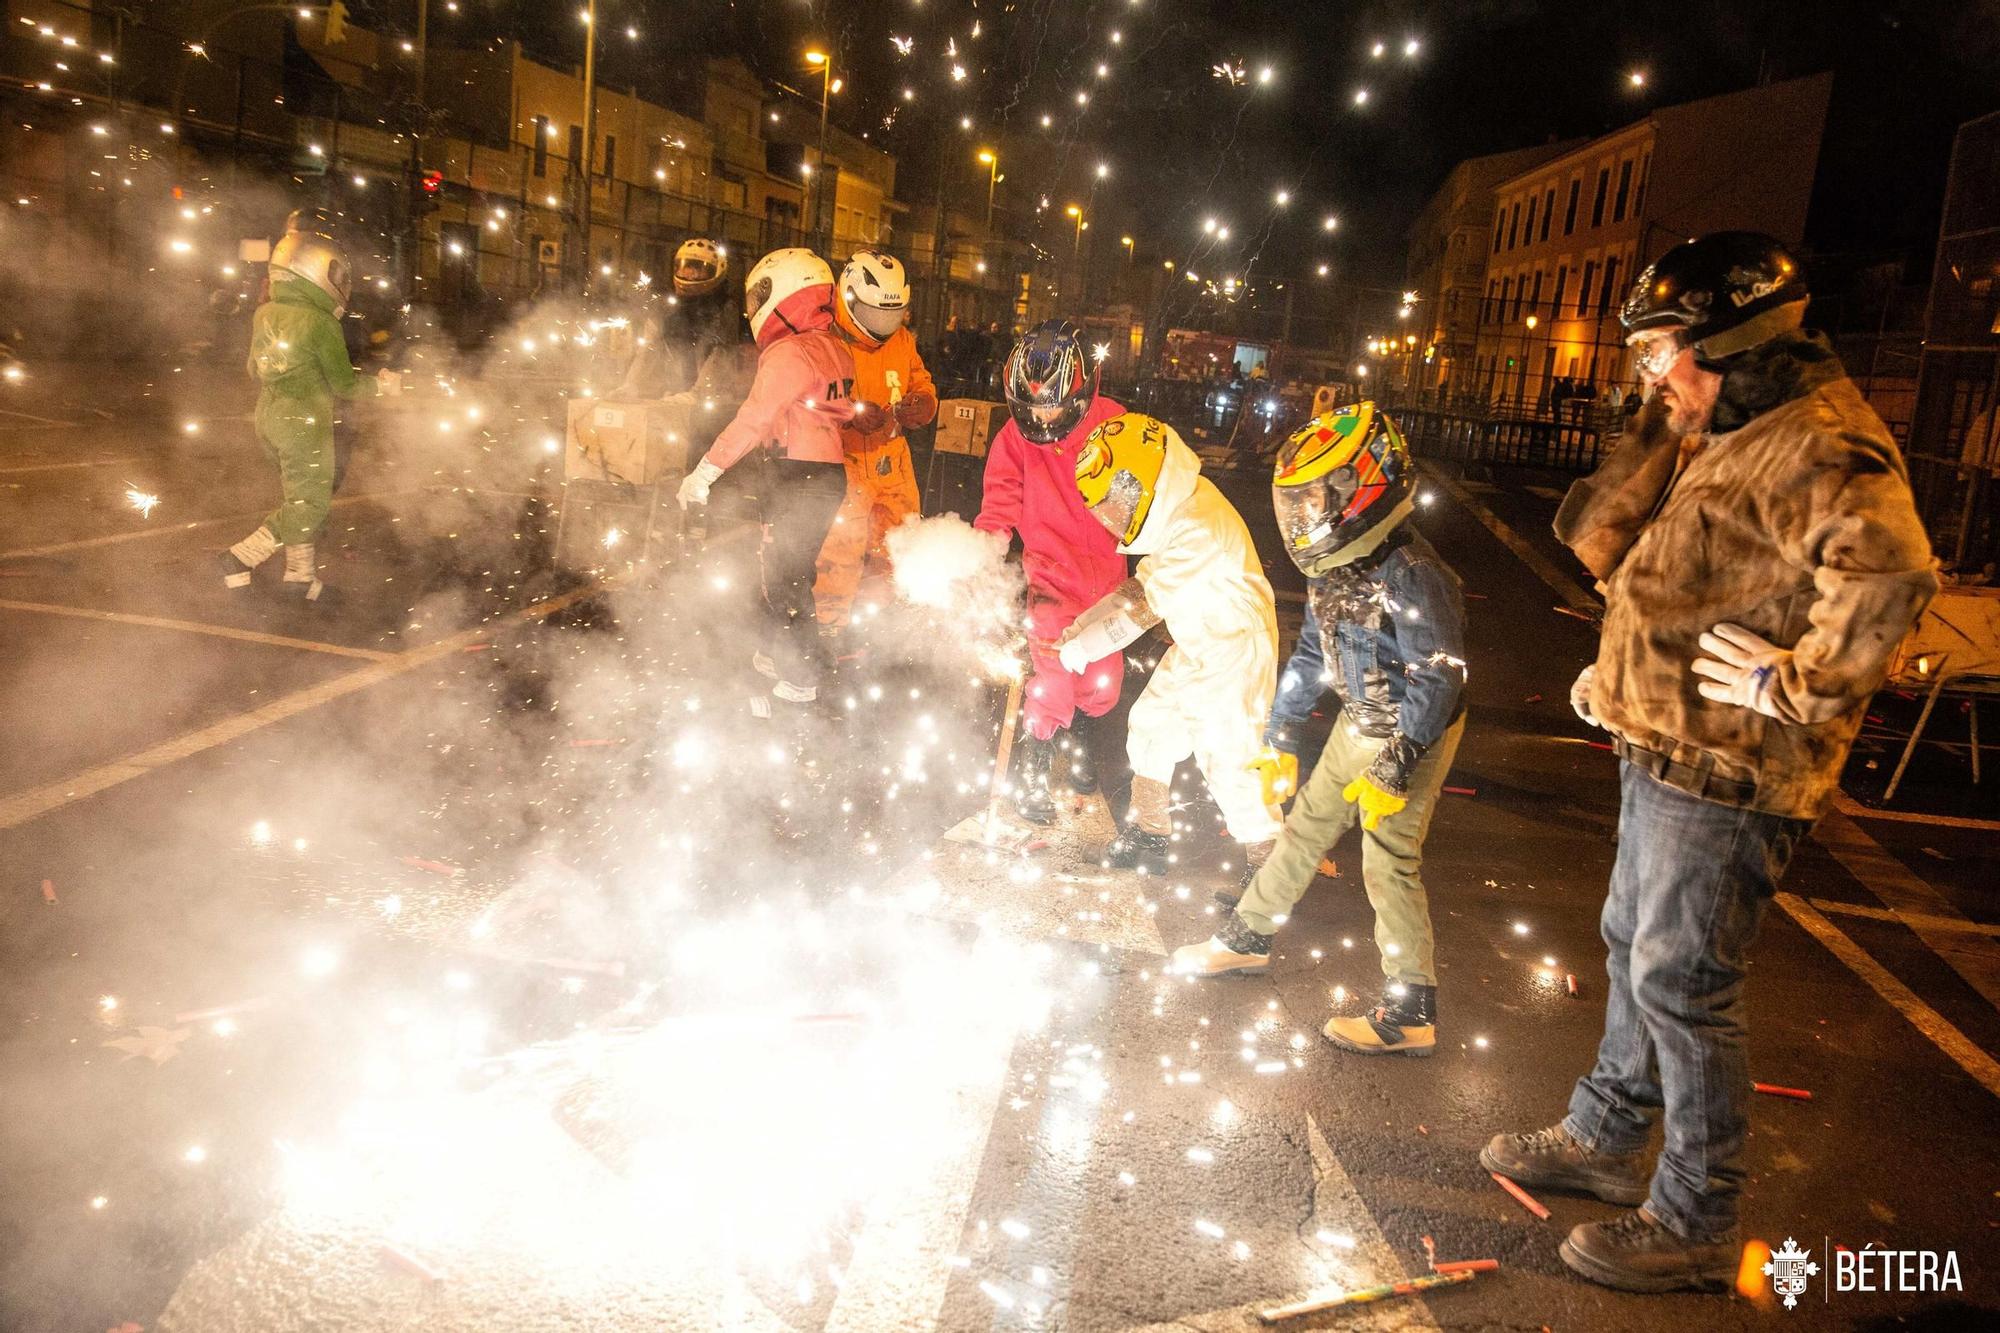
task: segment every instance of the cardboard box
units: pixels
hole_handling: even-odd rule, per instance
[[[691,412],[690,407],[653,400],[633,401],[576,397],[568,402],[565,472],[566,478],[649,486],[679,477],[686,472]]]
[[[937,419],[934,446],[936,452],[958,454],[982,458],[987,454],[991,438],[1007,421],[1005,404],[972,399],[948,399],[941,403]]]

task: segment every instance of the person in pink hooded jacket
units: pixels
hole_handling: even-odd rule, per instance
[[[754,450],[769,447],[776,456],[764,514],[768,537],[762,560],[765,601],[772,621],[766,649],[753,654],[755,668],[774,679],[773,694],[791,703],[810,703],[816,698],[822,660],[813,595],[816,557],[845,494],[846,481],[840,428],[871,408],[851,400],[854,374],[853,358],[832,329],[833,275],[826,262],[805,248],[784,248],[764,256],[746,278],[745,311],[759,351],[757,372],[744,403],[678,489],[680,505],[706,504],[714,481]]]
[[[1118,702],[1124,669],[1122,652],[1114,652],[1073,674],[1060,663],[1053,644],[1073,620],[1125,581],[1128,565],[1115,540],[1084,504],[1075,484],[1076,454],[1097,424],[1123,414],[1124,407],[1095,393],[1095,378],[1080,334],[1068,321],[1050,320],[1037,325],[1012,349],[1003,372],[1010,419],[993,438],[985,464],[982,508],[974,524],[979,530],[1021,537],[1033,671],[1023,691],[1027,734],[1016,747],[1021,759],[1015,790],[1015,809],[1025,819],[1044,824],[1055,816],[1049,785],[1057,731],[1072,727],[1079,712],[1087,719],[1105,716]],[[1080,794],[1097,790],[1097,775],[1088,740],[1079,735],[1069,746],[1069,783]]]

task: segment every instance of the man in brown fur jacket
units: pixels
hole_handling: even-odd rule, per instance
[[[1635,1209],[1609,1222],[1577,1226],[1561,1247],[1562,1258],[1587,1279],[1633,1291],[1726,1287],[1735,1275],[1749,1084],[1742,999],[1745,953],[1796,844],[1830,803],[1868,700],[1883,682],[1891,654],[1937,588],[1931,549],[1916,515],[1901,453],[1823,339],[1802,329],[1807,292],[1796,261],[1770,236],[1726,231],[1673,248],[1641,275],[1620,313],[1649,401],[1613,456],[1564,500],[1556,531],[1600,581],[1607,607],[1599,655],[1571,691],[1577,713],[1610,733],[1622,761],[1619,845],[1600,927],[1609,950],[1606,1025],[1594,1068],[1576,1083],[1565,1119],[1549,1129],[1494,1137],[1481,1164],[1526,1184],[1580,1190]],[[1645,1155],[1655,1112],[1664,1112],[1664,1147],[1650,1171]]]

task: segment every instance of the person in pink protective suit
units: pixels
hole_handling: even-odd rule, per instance
[[[1054,643],[1073,620],[1126,580],[1127,562],[1116,542],[1083,503],[1074,481],[1077,453],[1098,423],[1122,415],[1123,407],[1095,393],[1095,378],[1080,334],[1068,321],[1048,320],[1035,327],[1011,350],[1003,374],[1010,419],[992,440],[985,465],[982,509],[973,526],[989,532],[1020,535],[1023,551],[1032,670],[1024,691],[1025,734],[1016,745],[1020,760],[1014,795],[1016,811],[1026,820],[1047,824],[1055,815],[1049,776],[1061,730],[1074,729],[1068,751],[1069,783],[1079,794],[1097,790],[1098,780],[1090,743],[1075,720],[1101,718],[1117,704],[1125,666],[1118,650],[1074,673],[1059,662]]]
[[[753,665],[775,681],[772,694],[790,703],[810,703],[816,698],[822,664],[813,596],[816,557],[846,491],[841,428],[872,408],[850,400],[855,372],[852,356],[832,330],[834,287],[830,266],[807,249],[786,247],[766,255],[746,277],[745,310],[759,353],[756,375],[745,402],[679,487],[680,505],[706,504],[714,481],[754,450],[769,446],[775,455],[763,516],[769,534],[763,556],[764,594],[772,625],[766,648],[753,654]]]

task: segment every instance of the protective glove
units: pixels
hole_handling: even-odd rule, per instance
[[[916,393],[905,397],[895,405],[894,413],[899,426],[906,430],[921,427],[928,424],[935,418],[938,406],[936,398],[928,393]]]
[[[1298,764],[1297,755],[1267,745],[1245,769],[1257,774],[1261,785],[1263,801],[1268,806],[1278,806],[1297,791]]]
[[[1397,814],[1407,806],[1410,777],[1429,748],[1398,731],[1390,737],[1367,770],[1343,788],[1342,799],[1361,806],[1363,830],[1373,831],[1383,819]]]
[[[1770,686],[1780,668],[1792,658],[1792,653],[1737,625],[1722,622],[1698,637],[1698,647],[1709,656],[1694,659],[1692,673],[1706,678],[1696,686],[1702,698],[1747,708],[1774,719],[1781,717],[1772,698]]]
[[[1569,700],[1573,710],[1580,719],[1590,726],[1601,727],[1601,722],[1591,710],[1590,695],[1594,679],[1595,665],[1591,664],[1585,667],[1572,685]]]
[[[403,389],[403,377],[401,373],[392,369],[382,369],[376,375],[378,395],[385,397],[399,396]]]
[[[707,505],[712,484],[723,475],[724,469],[703,458],[684,478],[677,492],[677,500],[683,509],[691,504]]]
[[[1364,830],[1374,831],[1384,819],[1400,812],[1407,807],[1407,797],[1384,789],[1367,773],[1352,780],[1342,791],[1344,801],[1359,805],[1361,812],[1361,823]]]
[[[1056,640],[1057,656],[1064,669],[1072,674],[1082,674],[1092,663],[1116,653],[1137,639],[1160,618],[1144,600],[1142,585],[1134,578],[1127,580],[1077,617]]]
[[[872,434],[884,428],[889,420],[888,413],[880,405],[864,400],[855,400],[853,404],[852,426],[858,431],[864,434]]]

